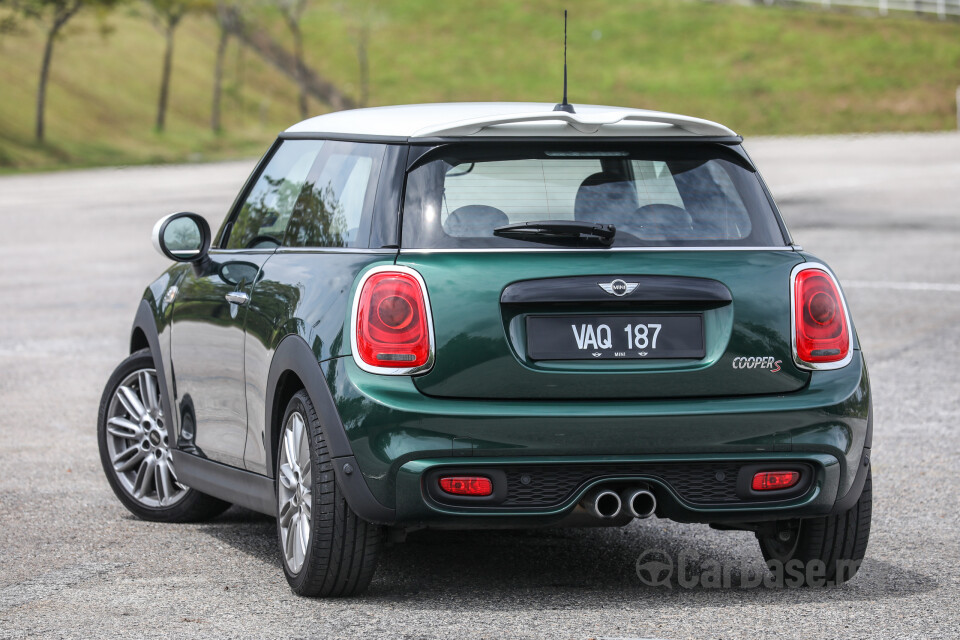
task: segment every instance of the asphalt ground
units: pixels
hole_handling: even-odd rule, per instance
[[[156,218],[175,210],[196,210],[217,225],[252,165],[251,161],[209,165],[110,169],[0,178],[0,637],[197,636],[437,637],[878,638],[947,638],[960,636],[960,568],[958,476],[960,440],[960,134],[754,140],[747,144],[775,193],[797,242],[829,262],[842,279],[871,371],[875,405],[873,530],[867,555],[858,577],[842,587],[814,590],[738,586],[763,567],[752,535],[652,519],[620,529],[476,533],[420,533],[386,550],[367,596],[348,600],[310,600],[294,597],[283,578],[273,519],[234,507],[211,523],[165,526],[136,520],[118,503],[102,475],[94,436],[98,401],[109,372],[126,354],[131,320],[143,289],[167,264],[151,247],[149,235]],[[635,561],[649,548],[694,557],[694,574],[717,563],[729,570],[731,587],[646,586],[638,577]]]

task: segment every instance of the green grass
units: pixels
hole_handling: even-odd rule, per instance
[[[562,8],[570,8],[570,101],[609,104],[677,111],[720,121],[745,135],[936,130],[956,127],[955,93],[960,81],[960,25],[902,17],[883,18],[806,9],[751,7],[678,0],[626,0],[442,2],[435,0],[376,3],[377,23],[370,40],[371,104],[465,100],[558,101],[561,84]],[[67,166],[215,159],[260,153],[277,131],[298,119],[293,86],[250,53],[231,47],[224,117],[226,133],[216,137],[208,129],[215,29],[210,19],[190,18],[179,32],[167,133],[157,134],[152,129],[163,42],[147,21],[120,13],[108,19],[116,28],[104,39],[92,17],[81,17],[57,48],[49,92],[48,144],[39,147],[31,141],[35,84],[42,43],[39,32],[0,38],[0,169],[34,169]],[[317,0],[304,22],[308,62],[350,94],[356,95],[358,71],[351,19],[336,8],[345,3]],[[280,22],[266,9],[256,17],[280,39],[286,35]],[[326,106],[313,102],[313,111],[322,113]]]
[[[166,132],[157,133],[154,128],[163,44],[160,34],[146,20],[119,13],[108,20],[114,29],[107,37],[102,36],[94,18],[80,14],[56,46],[48,91],[46,144],[38,144],[33,140],[35,93],[43,41],[39,31],[22,36],[0,36],[0,170],[57,168],[76,166],[154,163],[225,158],[260,154],[278,131],[297,119],[294,87],[284,78],[278,76],[255,56],[232,45],[228,57],[229,70],[223,102],[224,135],[216,135],[209,129],[216,29],[209,19],[188,18],[178,32]]]

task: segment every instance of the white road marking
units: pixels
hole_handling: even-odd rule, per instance
[[[960,293],[960,284],[948,283],[912,282],[864,281],[852,281],[842,281],[843,288],[862,288],[896,290],[920,291],[949,292]]]

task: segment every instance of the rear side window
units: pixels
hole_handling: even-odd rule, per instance
[[[617,230],[614,246],[784,246],[779,224],[755,173],[737,154],[718,145],[673,143],[608,145],[603,148],[554,144],[537,147],[525,143],[490,145],[479,144],[439,147],[424,155],[408,175],[403,217],[403,246],[409,248],[538,247],[530,242],[493,235],[496,228],[511,224],[548,220],[614,224]]]
[[[268,249],[280,246],[295,206],[310,172],[323,148],[324,142],[319,140],[287,140],[274,153],[248,194],[233,222],[227,230],[226,249]]]
[[[370,227],[378,180],[385,149],[384,145],[342,142],[327,142],[309,176],[294,206],[290,222],[286,230],[284,246],[293,247],[367,247],[370,234]]]

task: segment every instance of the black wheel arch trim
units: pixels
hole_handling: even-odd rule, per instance
[[[362,519],[377,524],[392,524],[396,518],[395,510],[380,503],[369,489],[360,471],[329,388],[315,355],[303,338],[297,335],[287,335],[277,346],[269,370],[266,399],[265,446],[271,477],[275,476],[274,466],[276,461],[274,423],[276,396],[281,376],[288,371],[296,375],[303,384],[318,414],[331,456],[338,487],[342,492],[352,510]]]
[[[847,511],[854,507],[861,496],[865,485],[867,476],[870,470],[870,459],[873,430],[873,418],[872,401],[868,410],[867,429],[863,448],[854,480],[850,488],[845,495],[837,500],[832,511],[835,514]]]
[[[162,408],[166,416],[174,416],[169,392],[171,388],[167,383],[167,367],[162,357],[162,351],[160,347],[159,336],[153,307],[147,299],[142,299],[138,308],[131,331],[131,350],[134,343],[135,335],[138,330],[145,336],[162,391],[161,396]],[[175,424],[179,425],[179,421],[175,419]]]

